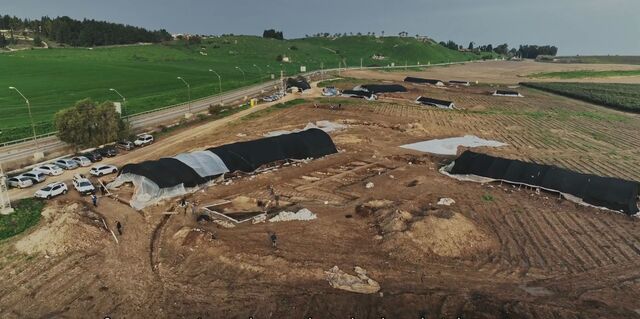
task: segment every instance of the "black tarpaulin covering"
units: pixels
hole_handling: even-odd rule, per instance
[[[396,84],[367,84],[359,86],[369,92],[376,94],[379,93],[384,93],[403,92],[407,92],[407,90],[404,86]]]
[[[292,78],[288,78],[287,81],[287,88],[296,87],[302,91],[307,90],[311,88],[310,84],[303,78],[298,78],[296,79]]]
[[[496,89],[495,94],[504,95],[519,95],[519,92],[515,91],[505,90],[497,90]]]
[[[435,99],[421,96],[416,100],[422,104],[426,105],[435,106],[449,106],[454,103],[450,101]]]
[[[470,151],[466,151],[456,159],[450,173],[455,174],[468,174],[491,178],[517,184],[524,184],[575,196],[581,199],[586,203],[595,206],[602,207],[632,215],[638,213],[637,201],[640,187],[640,183],[611,177],[605,177],[589,174],[584,174],[552,166],[506,159]]]
[[[234,143],[208,149],[222,160],[228,171],[252,172],[261,166],[272,162],[289,159],[297,159],[316,158],[338,152],[329,134],[319,129],[309,129],[300,132],[287,134],[250,141]],[[160,188],[168,188],[183,184],[188,188],[203,184],[218,176],[201,176],[190,166],[175,158],[162,158],[158,160],[126,165],[120,170],[120,175],[129,173],[146,177]]]
[[[135,164],[127,164],[121,169],[120,174],[131,173],[137,175],[144,176],[162,188],[172,187],[183,183],[187,187],[194,187],[200,184],[206,183],[207,179],[201,177],[190,167],[177,159],[171,158],[162,158],[158,160],[148,161]]]
[[[286,159],[295,159],[316,158],[338,152],[329,135],[320,129],[309,129],[300,132],[287,134],[250,141],[234,143],[208,149],[220,157],[231,172],[238,171],[247,172],[251,172],[263,165],[273,162]]]
[[[359,90],[346,90],[342,91],[343,96],[344,95],[348,95],[352,96],[361,97],[371,98],[373,94],[373,93],[365,91]]]
[[[415,77],[407,77],[403,80],[406,82],[424,84],[431,84],[435,85],[439,83],[443,83],[442,81],[435,79],[427,79]]]

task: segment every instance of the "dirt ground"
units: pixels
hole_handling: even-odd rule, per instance
[[[352,70],[343,72],[343,76],[374,79],[401,81],[407,76],[413,76],[436,79],[444,81],[455,80],[461,80],[473,82],[510,85],[528,81],[543,82],[587,82],[610,83],[640,83],[640,76],[628,76],[595,78],[573,79],[545,78],[531,78],[527,76],[537,73],[588,70],[602,71],[609,70],[639,70],[638,66],[634,65],[614,64],[572,64],[542,63],[529,60],[523,61],[493,61],[478,63],[469,63],[461,65],[454,65],[443,67],[432,67],[422,71],[414,71],[383,72],[368,70]]]
[[[381,101],[341,100],[343,111],[321,107],[339,102],[329,98],[241,120],[239,116],[223,123],[203,125],[164,137],[144,151],[112,159],[120,163],[156,158],[241,140],[256,139],[271,131],[302,128],[309,122],[328,120],[347,125],[346,129],[330,133],[340,152],[320,159],[278,167],[256,175],[239,177],[207,187],[186,198],[202,207],[228,199],[238,204],[237,209],[252,210],[271,201],[270,185],[281,199],[282,209],[307,208],[318,216],[316,220],[250,224],[244,223],[230,229],[209,221],[197,221],[198,213],[177,206],[177,199],[137,212],[116,199],[103,197],[96,208],[73,192],[50,203],[40,224],[25,234],[0,243],[0,318],[82,317],[157,318],[457,318],[640,318],[640,225],[637,218],[577,205],[552,194],[501,184],[479,184],[454,180],[437,172],[446,159],[403,149],[399,145],[430,139],[471,134],[508,143],[506,147],[481,150],[488,153],[561,166],[584,172],[640,180],[640,121],[639,117],[523,88],[524,98],[496,98],[484,94],[488,87],[438,89],[415,86],[406,94],[383,95]],[[361,294],[332,288],[325,272],[336,266],[353,276],[356,265],[380,285],[379,293]],[[449,98],[465,109],[451,111],[422,108],[410,102],[418,95]],[[455,201],[450,207],[435,204],[444,196]],[[120,200],[130,196],[131,188],[117,190]],[[277,249],[271,246],[269,235],[277,233]],[[116,220],[123,224],[123,235],[117,235]]]

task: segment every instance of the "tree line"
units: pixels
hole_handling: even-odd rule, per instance
[[[138,27],[90,19],[76,20],[66,16],[53,18],[45,17],[38,19],[24,19],[5,15],[0,17],[0,29],[7,30],[11,30],[11,36],[15,32],[20,31],[25,35],[30,33],[61,43],[73,46],[98,46],[107,45],[130,44],[145,42],[156,43],[171,40],[171,35],[164,29],[153,31]],[[5,39],[5,41],[11,41],[11,39]]]
[[[479,53],[484,52],[494,52],[501,55],[516,56],[523,58],[535,59],[537,57],[543,55],[553,56],[557,55],[558,49],[556,46],[544,45],[545,46],[533,45],[520,45],[518,49],[509,47],[506,43],[495,46],[495,47],[491,44],[476,46],[475,42],[470,42],[466,49],[468,51]],[[463,51],[465,50],[464,46],[460,45],[453,41],[450,40],[446,42],[442,41],[439,44],[450,49]]]
[[[284,40],[283,33],[282,31],[277,31],[274,29],[267,29],[269,30],[264,30],[263,34],[263,38],[271,38],[279,40]]]

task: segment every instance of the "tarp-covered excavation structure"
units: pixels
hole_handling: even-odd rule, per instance
[[[346,90],[342,91],[342,96],[358,98],[363,98],[369,100],[374,100],[377,98],[376,95],[370,92],[365,91],[361,90]]]
[[[135,190],[130,205],[136,209],[141,209],[160,200],[185,194],[225,173],[238,171],[248,173],[253,172],[263,165],[283,160],[317,158],[338,152],[331,138],[327,133],[320,129],[313,128],[299,132],[255,140],[224,145],[190,153],[183,153],[170,158],[165,158],[134,164],[128,164],[122,167],[120,174],[113,183],[109,184],[108,188],[114,188],[129,182],[134,184]]]
[[[629,215],[638,213],[638,199],[640,183],[621,179],[580,173],[552,166],[507,159],[469,151],[465,151],[451,164],[443,169],[443,172],[451,176],[462,180],[489,181],[502,181],[514,184],[536,187],[549,191],[561,193],[565,198],[578,203],[622,212]],[[481,177],[485,179],[477,179],[472,177]]]
[[[298,88],[300,91],[304,91],[310,89],[311,89],[311,87],[307,80],[301,77],[297,78],[288,78],[286,84],[286,88],[288,89],[294,87]]]
[[[397,84],[365,84],[355,87],[354,90],[366,91],[374,94],[383,93],[403,93],[408,91],[404,86]]]
[[[414,83],[419,84],[429,84],[437,86],[443,86],[445,85],[443,81],[435,79],[429,79],[414,77],[405,77],[404,82]]]
[[[442,100],[430,98],[428,97],[420,96],[416,99],[416,103],[419,104],[427,106],[431,106],[446,109],[451,109],[455,108],[454,102]]]
[[[520,93],[516,91],[506,90],[497,90],[492,93],[493,96],[498,96],[517,97],[524,97]]]

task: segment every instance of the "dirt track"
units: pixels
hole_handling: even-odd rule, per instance
[[[73,202],[89,203],[72,194],[51,203],[51,215],[29,233],[0,244],[0,280],[8,285],[0,286],[0,317],[111,317],[210,318],[349,318],[421,318],[640,318],[640,239],[638,219],[576,205],[557,196],[499,184],[485,185],[456,181],[436,172],[443,159],[398,148],[402,144],[433,138],[472,134],[509,143],[508,147],[482,150],[490,153],[562,166],[581,171],[640,180],[640,120],[636,117],[540,92],[525,90],[523,99],[502,99],[485,96],[486,87],[442,90],[412,86],[406,95],[387,95],[382,102],[349,101],[341,111],[312,107],[311,103],[279,111],[254,119],[207,124],[166,137],[143,152],[115,158],[119,162],[148,159],[234,141],[258,138],[270,131],[303,127],[309,121],[330,120],[350,127],[330,134],[341,152],[328,157],[234,180],[230,185],[214,185],[189,197],[202,205],[243,195],[264,202],[271,200],[267,188],[271,184],[283,200],[311,210],[319,216],[315,221],[255,224],[225,229],[213,223],[200,223],[171,201],[139,213],[116,201],[104,197],[95,211],[112,227],[117,219],[124,224],[124,234],[117,245],[109,233],[92,220],[84,205],[65,213]],[[363,295],[330,288],[323,273],[335,265],[352,274],[354,265],[362,267],[381,285],[381,294]],[[465,111],[426,110],[406,102],[418,94],[454,99]],[[15,244],[51,227],[50,240],[39,245]],[[356,206],[374,200],[386,200],[367,216],[356,213]],[[267,235],[272,231],[278,233],[279,249],[272,249]],[[449,207],[434,204],[442,197],[451,197],[457,202]],[[54,232],[61,217],[67,218],[65,232]],[[121,189],[118,194],[126,198],[129,189]],[[162,215],[166,211],[177,211],[175,215]],[[57,243],[56,253],[47,250]],[[376,186],[367,190],[368,181]]]
[[[638,66],[632,65],[604,64],[567,64],[543,63],[526,60],[524,61],[500,61],[477,63],[470,63],[462,65],[454,65],[443,67],[434,67],[418,72],[383,72],[367,70],[355,70],[343,72],[343,76],[349,76],[357,78],[363,78],[387,80],[402,81],[407,75],[428,78],[439,79],[443,81],[458,80],[495,84],[505,84],[510,85],[528,81],[541,82],[587,82],[610,83],[640,83],[640,76],[631,76],[596,78],[574,79],[542,78],[529,78],[528,76],[535,73],[586,70],[602,71],[607,70],[639,70]]]

